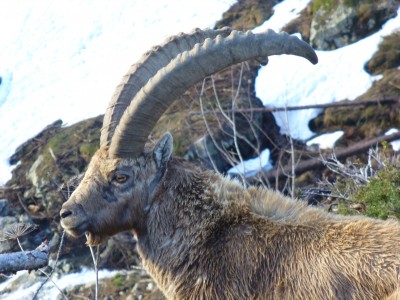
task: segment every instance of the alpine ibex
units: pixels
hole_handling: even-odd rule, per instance
[[[132,230],[138,240],[138,250],[145,268],[169,299],[382,299],[392,294],[397,288],[398,270],[400,266],[400,225],[394,221],[383,221],[362,217],[349,217],[333,215],[288,198],[274,191],[255,187],[244,187],[240,182],[209,171],[203,171],[188,163],[172,156],[172,137],[168,132],[153,146],[146,144],[149,135],[158,119],[174,100],[188,88],[205,77],[231,65],[250,59],[266,62],[269,55],[291,54],[303,57],[315,64],[318,57],[309,45],[295,37],[270,31],[258,34],[244,33],[225,28],[220,30],[196,31],[171,37],[164,44],[149,51],[130,70],[118,87],[106,112],[101,133],[100,149],[95,153],[82,180],[60,212],[62,225],[69,234],[76,236],[88,233],[88,245],[97,245],[118,232]]]

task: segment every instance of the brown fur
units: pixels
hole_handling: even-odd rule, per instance
[[[80,186],[63,206],[62,214],[62,225],[70,234],[79,235],[86,231],[90,232],[89,244],[98,244],[112,234],[129,229],[133,230],[138,240],[138,248],[144,267],[152,276],[169,299],[383,299],[396,292],[400,265],[400,227],[398,222],[376,220],[364,217],[348,217],[333,215],[288,198],[274,191],[253,187],[245,188],[238,182],[211,172],[199,170],[185,162],[174,159],[169,160],[165,166],[159,165],[152,151],[148,151],[136,160],[107,159],[107,150],[100,149],[93,159]],[[112,196],[105,196],[104,187],[112,185],[112,174],[122,168],[131,170],[132,184],[122,192],[111,189],[118,201],[112,201]]]

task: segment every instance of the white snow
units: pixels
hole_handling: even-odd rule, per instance
[[[256,80],[256,93],[266,106],[276,107],[293,106],[328,103],[346,99],[353,100],[367,90],[376,79],[364,71],[363,67],[376,51],[383,36],[390,34],[394,30],[400,27],[400,8],[397,17],[387,21],[380,31],[358,42],[333,51],[316,51],[320,62],[314,66],[303,58],[282,55],[270,57],[269,64],[261,69]],[[319,114],[320,110],[313,109],[298,111],[289,111],[287,118],[285,112],[278,112],[274,114],[282,133],[288,133],[296,139],[305,140],[310,138],[315,134],[308,128],[308,122]],[[269,27],[267,20],[262,26]]]
[[[182,31],[188,32],[197,27],[202,28],[213,27],[215,23],[235,0],[207,0],[203,1],[189,0],[173,0],[169,1],[151,0],[144,1],[116,0],[57,1],[47,0],[34,1],[26,0],[15,1],[9,0],[1,2],[0,15],[0,76],[4,80],[0,86],[0,134],[2,147],[0,149],[0,185],[10,178],[10,168],[7,163],[7,159],[19,145],[38,133],[47,125],[60,118],[69,124],[104,113],[106,107],[116,86],[129,68],[142,54],[155,44],[159,44],[168,36]]]
[[[73,287],[78,284],[83,285],[95,283],[96,278],[95,271],[83,268],[81,272],[68,274],[63,276],[60,278],[52,277],[52,279],[61,290]],[[11,294],[0,295],[0,300],[13,300],[17,299],[22,300],[26,300],[31,299],[41,285],[41,282],[37,282],[31,286],[29,280],[25,280],[25,283],[19,284],[20,287]],[[44,287],[39,291],[38,297],[43,300],[51,300],[56,299],[60,293],[52,282],[48,281]],[[27,276],[28,271],[20,271],[10,279],[0,284],[0,292],[3,291],[15,281],[24,276]],[[117,271],[99,270],[99,275],[98,273],[99,280],[109,278],[114,276],[118,273]]]
[[[268,29],[271,29],[275,31],[279,31],[287,24],[292,20],[298,17],[300,12],[306,7],[310,0],[287,0],[278,4],[273,7],[274,13],[271,18],[266,21],[261,25],[251,31],[255,33],[262,32]]]
[[[262,151],[258,157],[244,161],[236,165],[227,171],[230,174],[242,174],[246,177],[252,176],[256,174],[257,172],[261,170],[266,171],[271,170],[273,166],[272,165],[270,158],[270,149],[266,149]]]
[[[400,149],[400,140],[396,140],[390,143],[394,151],[399,151]],[[390,135],[398,132],[399,130],[395,128],[393,128],[389,130],[384,134],[386,135]]]
[[[7,69],[3,69],[5,70],[0,70],[1,77],[0,82],[0,107],[7,97],[11,89],[12,77],[12,73]]]
[[[332,149],[337,141],[339,139],[343,136],[344,132],[345,131],[339,131],[323,134],[314,138],[305,143],[309,146],[317,144],[318,145],[320,149]]]

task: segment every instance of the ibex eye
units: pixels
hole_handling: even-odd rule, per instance
[[[127,181],[128,177],[127,175],[119,174],[115,174],[114,179],[115,181],[119,183],[123,183]]]

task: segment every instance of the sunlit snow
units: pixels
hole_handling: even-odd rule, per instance
[[[292,20],[298,17],[300,12],[306,7],[310,0],[287,0],[278,4],[273,7],[274,13],[271,18],[266,21],[261,25],[251,31],[254,32],[262,32],[266,30],[271,29],[275,31],[279,31],[287,24]]]
[[[33,284],[28,280],[26,278],[28,271],[20,271],[10,279],[0,284],[0,292],[5,289],[16,281],[23,281],[18,283],[19,289],[14,291],[14,293],[10,294],[0,295],[0,300],[11,300],[20,299],[18,300],[32,299],[33,295],[37,292],[42,283],[39,281]],[[60,279],[53,275],[52,279],[57,286],[62,290],[76,286],[77,284],[81,285],[94,284],[96,279],[95,271],[84,268],[81,272],[63,275]],[[46,285],[42,287],[38,295],[40,300],[49,300],[58,299],[59,291],[53,283],[50,280]],[[98,276],[99,280],[113,277],[119,272],[117,271],[100,270]]]
[[[400,149],[400,140],[396,140],[390,143],[394,151],[399,151]],[[393,128],[391,129],[384,134],[386,135],[390,135],[398,132],[400,130]]]
[[[236,165],[227,171],[230,174],[242,174],[247,177],[248,176],[252,176],[256,174],[259,170],[267,171],[271,169],[273,167],[271,163],[270,156],[270,149],[266,149],[262,151],[258,157],[244,161]]]
[[[314,138],[310,140],[306,143],[308,146],[314,145],[318,145],[320,149],[329,149],[333,148],[338,139],[339,139],[343,136],[344,132],[340,130],[335,132],[323,134]]]

